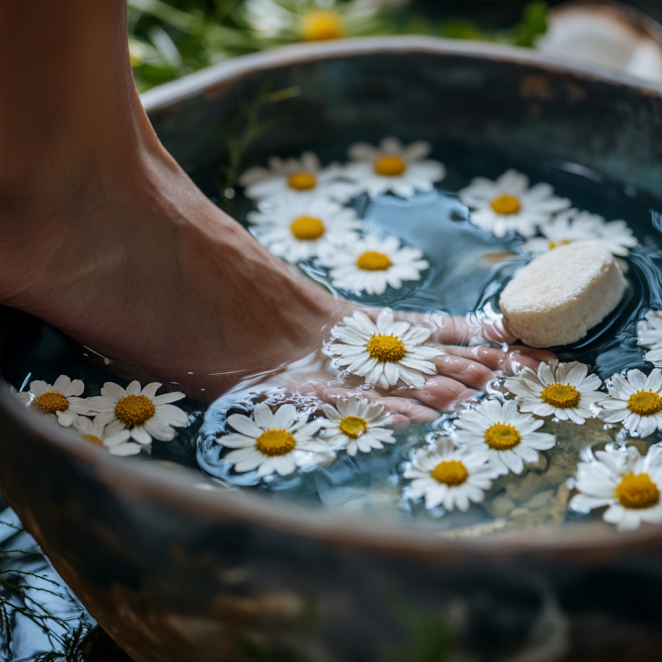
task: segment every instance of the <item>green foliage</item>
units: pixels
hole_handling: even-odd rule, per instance
[[[248,22],[244,0],[129,0],[129,36],[134,74],[139,92],[229,58],[302,39],[290,26],[278,34],[267,37],[256,32]],[[470,20],[453,18],[438,22],[421,15],[407,15],[400,17],[380,12],[360,18],[355,10],[355,0],[334,0],[333,7],[347,20],[348,36],[368,34],[422,34],[467,40],[490,41],[532,48],[537,36],[545,32],[547,25],[547,4],[538,0],[525,5],[521,21],[510,29],[497,31],[488,29]],[[287,0],[275,1],[296,18],[309,4]],[[308,0],[311,7],[316,0]]]
[[[441,32],[444,37],[463,40],[485,40],[486,37],[477,25],[471,21],[463,19],[449,19],[441,22]]]
[[[514,29],[515,33],[514,43],[518,46],[527,47],[533,47],[537,37],[543,34],[547,31],[547,24],[548,6],[545,2],[535,1],[527,4],[524,9],[522,20]]]
[[[66,587],[62,585],[31,537],[19,526],[7,521],[13,514],[7,508],[2,514],[0,541],[0,657],[10,662],[14,656],[13,633],[19,623],[36,625],[53,651],[38,654],[34,659],[38,662],[48,662],[59,660],[66,662],[83,662],[80,645],[92,622],[84,613],[83,609]]]
[[[71,630],[63,635],[61,643],[61,650],[39,653],[34,657],[34,662],[85,662],[85,657],[83,649],[86,637],[91,629],[92,625],[81,618],[77,625]]]
[[[530,48],[534,47],[536,38],[546,32],[547,26],[548,4],[536,0],[525,5],[522,16],[521,21],[513,27],[506,30],[494,31],[481,28],[478,24],[468,20],[454,18],[445,20],[440,23],[440,34],[446,38],[483,41],[489,41]]]
[[[161,0],[128,0],[129,10],[129,37],[134,74],[139,91],[145,90],[230,57],[258,50],[259,44],[243,19],[241,9],[243,3],[238,0],[172,0],[168,2]]]

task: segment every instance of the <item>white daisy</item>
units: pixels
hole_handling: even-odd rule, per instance
[[[241,175],[238,182],[246,188],[245,195],[249,198],[270,203],[294,197],[319,197],[335,199],[344,203],[356,194],[356,186],[340,180],[343,170],[338,164],[333,164],[326,168],[322,167],[316,155],[309,151],[302,153],[301,159],[291,158],[284,160],[275,156],[268,159],[269,167],[252,167]]]
[[[609,397],[599,401],[598,405],[603,408],[599,415],[602,420],[609,423],[622,423],[624,428],[630,433],[643,437],[649,436],[657,429],[662,430],[662,369],[656,368],[647,376],[638,369],[628,370],[626,378],[619,374],[614,374],[608,382]]]
[[[582,424],[592,416],[591,406],[604,397],[604,393],[598,391],[602,382],[596,374],[588,375],[588,366],[578,362],[560,363],[553,359],[549,364],[541,363],[538,368],[537,373],[527,367],[523,368],[516,377],[511,377],[505,380],[505,387],[516,396],[516,400],[521,410],[539,416],[554,416],[561,420],[569,420],[577,424]]]
[[[621,531],[638,529],[642,522],[658,523],[662,521],[662,503],[660,498],[662,487],[662,447],[656,445],[649,448],[647,455],[642,458],[637,447],[630,447],[626,450],[596,451],[597,460],[579,463],[577,475],[576,487],[579,492],[570,502],[570,508],[585,511],[608,506],[603,515],[604,521],[616,525]]]
[[[380,311],[375,325],[364,312],[355,311],[352,316],[343,318],[344,325],[338,325],[331,330],[332,339],[340,341],[330,344],[325,350],[329,356],[338,356],[333,362],[351,373],[365,378],[368,385],[373,386],[378,385],[385,389],[396,385],[399,380],[414,388],[423,388],[425,381],[424,375],[436,374],[437,369],[430,359],[441,355],[444,351],[431,346],[419,346],[431,337],[431,330],[421,326],[413,326],[403,321],[394,322],[393,311],[385,308]]]
[[[492,232],[496,237],[504,237],[509,231],[514,231],[525,237],[531,237],[536,233],[536,228],[549,222],[553,215],[569,207],[571,201],[554,196],[552,186],[546,183],[540,183],[530,187],[528,177],[511,169],[494,182],[483,178],[475,178],[468,187],[462,190],[458,194],[462,202],[472,210],[470,218],[471,223],[486,231]]]
[[[346,290],[363,291],[370,295],[383,295],[388,285],[394,289],[400,289],[404,281],[420,281],[422,271],[429,267],[429,263],[424,259],[421,251],[415,247],[402,246],[396,237],[387,237],[381,240],[377,235],[369,234],[364,239],[356,241],[340,250],[326,250],[319,254],[322,263],[330,272],[331,283],[336,287]]]
[[[414,462],[404,471],[404,477],[413,480],[407,490],[406,495],[413,500],[424,496],[427,509],[431,509],[441,505],[448,511],[452,510],[456,507],[463,511],[467,511],[471,502],[479,503],[483,501],[485,491],[491,487],[491,482],[499,475],[489,463],[487,454],[479,451],[472,452],[467,447],[461,448],[455,447],[449,438],[442,437],[432,446],[416,451]]]
[[[266,38],[268,44],[276,44],[301,41],[321,41],[372,34],[382,26],[378,16],[379,2],[360,0],[337,1],[332,0],[245,0],[245,16],[250,27],[260,36]]]
[[[646,353],[644,358],[658,367],[662,366],[662,311],[648,310],[645,315],[645,319],[638,322],[638,345],[650,349],[650,351]]]
[[[94,422],[90,419],[85,417],[78,417],[80,418],[72,425],[81,438],[90,443],[108,450],[112,454],[122,456],[134,455],[140,453],[143,446],[134,442],[129,441],[131,435],[130,431],[126,429],[116,432],[112,435],[108,433],[108,426],[102,425]]]
[[[383,415],[384,405],[377,402],[370,402],[366,399],[358,399],[353,396],[345,400],[338,400],[335,407],[329,404],[323,404],[323,410],[328,420],[322,421],[322,425],[326,430],[325,439],[333,448],[343,446],[350,456],[355,456],[358,451],[367,453],[374,449],[382,449],[384,443],[392,444],[396,441],[392,430],[385,428],[392,423],[392,417],[388,415]]]
[[[432,189],[434,183],[443,179],[445,175],[445,168],[441,163],[431,160],[424,160],[431,150],[431,145],[423,141],[413,143],[405,148],[396,138],[389,137],[382,140],[380,148],[364,143],[358,143],[349,148],[349,154],[352,160],[346,167],[344,173],[347,178],[355,182],[358,188],[374,196],[390,192],[404,198],[412,197],[417,191],[424,192]]]
[[[148,384],[142,390],[139,381],[132,381],[126,390],[113,382],[106,382],[101,390],[101,395],[89,399],[91,409],[97,413],[94,422],[100,425],[107,425],[107,434],[112,435],[124,429],[130,430],[130,437],[140,444],[147,445],[151,443],[152,438],[164,441],[172,440],[176,434],[175,427],[186,427],[189,422],[188,415],[181,409],[170,404],[186,397],[182,392],[173,392],[155,396],[161,384],[156,382]]]
[[[253,417],[237,414],[228,417],[227,422],[237,432],[225,435],[217,439],[217,443],[225,447],[236,449],[227,454],[224,459],[234,465],[234,471],[242,473],[257,469],[259,476],[263,477],[275,473],[284,476],[291,474],[299,467],[308,467],[317,464],[328,464],[335,456],[331,446],[314,437],[321,427],[321,421],[317,420],[308,423],[308,415],[297,416],[297,412],[294,406],[290,404],[281,405],[274,413],[267,404],[257,403],[253,411]]]
[[[545,423],[529,414],[520,414],[515,401],[507,401],[503,404],[497,400],[489,400],[474,409],[463,412],[455,422],[457,430],[451,435],[457,446],[465,446],[471,450],[487,454],[491,465],[501,476],[511,471],[517,474],[521,473],[525,462],[532,463],[539,459],[538,451],[551,449],[557,441],[553,434],[534,432]]]
[[[557,215],[554,219],[540,227],[540,231],[544,236],[531,239],[521,246],[524,251],[534,254],[541,254],[562,245],[566,245],[578,241],[592,240],[605,244],[615,256],[627,256],[630,248],[636,246],[638,242],[625,222],[621,220],[614,221],[607,223],[602,216],[575,209],[571,209]]]
[[[61,374],[52,386],[43,381],[37,380],[30,383],[29,390],[17,394],[17,398],[24,404],[41,412],[65,427],[70,426],[77,421],[80,415],[87,415],[90,411],[89,401],[79,397],[84,392],[84,383],[80,380],[73,380]]]
[[[274,254],[293,263],[318,255],[320,251],[332,250],[336,247],[357,242],[360,238],[356,231],[362,228],[362,223],[353,209],[343,207],[322,197],[288,199],[287,204],[278,204],[268,210],[249,212],[248,221],[256,226],[258,239]]]

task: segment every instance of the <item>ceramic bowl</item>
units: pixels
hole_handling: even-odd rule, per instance
[[[475,538],[451,538],[425,529],[354,519],[214,486],[193,471],[113,457],[73,437],[0,393],[0,489],[62,576],[105,630],[138,662],[195,662],[259,660],[315,662],[418,662],[444,660],[604,660],[626,655],[629,662],[658,659],[662,636],[662,527],[647,526],[632,534],[618,534],[604,526],[532,530]],[[577,164],[662,200],[662,90],[617,74],[559,63],[533,52],[407,36],[299,46],[236,59],[146,93],[143,100],[161,140],[187,171],[194,172],[223,158],[225,148],[220,129],[267,81],[277,89],[297,87],[301,94],[286,103],[269,105],[265,118],[277,122],[278,130],[265,132],[247,159],[298,152],[309,143],[377,139],[392,132],[404,139],[448,139],[464,145],[521,151]],[[1,374],[15,350],[17,315],[4,308],[0,320]]]

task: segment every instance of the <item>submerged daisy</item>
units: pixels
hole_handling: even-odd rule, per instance
[[[71,380],[68,376],[60,375],[53,385],[40,380],[32,381],[29,386],[29,390],[17,394],[17,398],[24,404],[48,416],[64,427],[70,426],[78,420],[79,416],[88,414],[90,410],[89,401],[79,397],[84,391],[84,383],[80,380]]]
[[[557,247],[579,241],[595,241],[605,244],[615,256],[627,256],[630,249],[638,244],[638,240],[633,236],[632,231],[623,220],[612,221],[607,223],[602,216],[575,209],[571,209],[561,213],[552,220],[540,227],[540,231],[544,236],[531,239],[521,246],[522,250],[534,254],[541,254]]]
[[[640,321],[637,326],[638,332],[638,345],[650,349],[644,356],[645,360],[651,362],[657,367],[662,366],[662,311],[648,310],[645,315],[645,319]]]
[[[347,290],[363,291],[370,295],[382,295],[388,286],[399,290],[405,281],[416,281],[421,279],[421,272],[430,266],[419,249],[407,246],[401,246],[399,239],[391,236],[381,240],[377,235],[369,234],[365,238],[348,245],[342,250],[326,250],[319,255],[323,265],[330,270],[331,283],[336,287]]]
[[[164,441],[172,440],[176,434],[175,427],[186,427],[189,422],[188,415],[178,407],[170,404],[186,397],[182,392],[173,392],[155,396],[161,384],[156,382],[148,384],[142,390],[139,381],[132,381],[125,390],[117,384],[107,381],[101,389],[101,396],[89,398],[91,410],[97,412],[94,422],[100,425],[107,425],[107,432],[110,436],[125,429],[130,431],[130,437],[140,444],[146,445],[151,443],[152,438]]]
[[[355,456],[358,451],[367,453],[375,449],[382,449],[384,443],[392,444],[396,441],[393,432],[385,427],[392,423],[392,416],[383,414],[384,408],[383,404],[362,399],[358,399],[353,396],[345,400],[338,400],[335,407],[329,404],[323,404],[323,410],[328,420],[323,421],[322,425],[326,430],[325,438],[332,447],[343,446],[350,456]]]
[[[259,403],[254,406],[253,417],[239,414],[234,414],[228,417],[227,422],[236,432],[225,435],[217,439],[217,443],[225,447],[234,449],[223,458],[233,465],[236,472],[242,473],[257,469],[259,476],[263,477],[275,473],[283,476],[291,474],[298,468],[308,467],[317,464],[328,464],[335,456],[331,446],[314,437],[321,427],[321,421],[317,420],[308,423],[308,415],[297,416],[296,408],[290,404],[281,405],[274,413],[267,404]]]
[[[511,471],[517,474],[521,473],[525,463],[537,462],[539,456],[538,451],[551,449],[557,440],[553,434],[535,432],[545,423],[529,414],[520,414],[515,401],[508,401],[502,404],[497,399],[485,402],[473,410],[469,410],[461,414],[455,424],[458,429],[451,436],[458,446],[465,446],[473,451],[477,450],[487,454],[491,465],[501,476]]]
[[[333,342],[324,350],[331,356],[338,356],[332,360],[337,366],[366,379],[366,383],[371,386],[378,385],[385,389],[396,385],[400,379],[411,388],[423,388],[425,381],[424,375],[436,374],[437,370],[435,366],[430,360],[442,354],[442,350],[431,346],[420,346],[431,337],[431,330],[421,326],[413,326],[407,322],[394,320],[393,311],[385,308],[380,311],[376,323],[372,322],[365,313],[356,310],[352,316],[343,318],[344,325],[337,325],[331,332],[332,338],[341,342]]]
[[[491,232],[498,237],[502,237],[513,230],[526,238],[534,235],[537,227],[549,222],[553,215],[569,207],[571,201],[554,196],[553,188],[548,183],[540,183],[530,187],[528,177],[514,170],[509,170],[494,182],[483,178],[475,178],[468,187],[459,192],[459,197],[472,211],[469,221],[482,229]]]
[[[628,447],[625,453],[621,450],[596,451],[597,460],[579,463],[577,475],[576,487],[579,492],[570,502],[570,508],[584,511],[609,506],[603,515],[604,521],[616,525],[621,531],[638,529],[642,522],[658,523],[662,521],[662,503],[660,498],[662,487],[662,447],[656,445],[649,448],[647,455],[642,458],[637,447]]]
[[[592,416],[591,406],[604,397],[604,393],[597,390],[602,382],[596,374],[588,375],[588,366],[578,362],[560,363],[553,359],[549,364],[541,363],[538,368],[537,373],[527,367],[523,368],[516,377],[510,377],[505,380],[505,387],[516,396],[516,400],[522,412],[530,412],[538,416],[554,416],[561,420],[569,420],[580,425]]]
[[[440,162],[424,159],[431,152],[431,145],[423,141],[413,143],[405,147],[396,138],[388,137],[382,140],[380,148],[364,143],[357,143],[350,148],[349,153],[352,160],[346,167],[344,173],[347,178],[355,182],[358,188],[374,196],[390,192],[404,198],[412,197],[417,191],[424,192],[432,189],[434,183],[443,179],[445,175],[445,168]]]
[[[471,451],[467,448],[456,448],[449,438],[441,438],[430,447],[417,450],[412,464],[404,471],[404,477],[413,481],[407,489],[407,497],[414,499],[424,497],[427,509],[431,509],[441,505],[448,511],[458,508],[463,511],[467,511],[471,502],[479,503],[483,501],[485,491],[491,487],[492,481],[498,474],[489,463],[487,454],[480,451]]]
[[[267,210],[248,213],[248,221],[258,229],[258,238],[273,253],[293,263],[315,256],[324,251],[332,250],[336,247],[357,242],[360,238],[356,231],[362,228],[362,223],[353,209],[343,207],[329,200],[315,197],[288,200]]]
[[[326,168],[322,167],[316,155],[309,151],[302,153],[301,159],[291,158],[284,160],[275,156],[268,159],[269,168],[255,166],[243,173],[239,179],[239,183],[246,188],[245,194],[250,199],[272,202],[283,198],[320,196],[335,199],[344,202],[356,194],[356,186],[340,181],[343,169],[335,163]]]
[[[647,376],[638,369],[628,370],[626,378],[619,374],[613,375],[607,384],[610,397],[598,401],[598,405],[603,408],[599,415],[602,420],[609,423],[622,423],[624,428],[630,433],[643,437],[649,436],[657,429],[662,429],[662,369],[656,368]]]
[[[112,454],[122,456],[137,455],[143,447],[139,444],[130,441],[131,434],[129,430],[125,429],[119,431],[112,434],[108,434],[108,426],[96,423],[90,419],[85,417],[81,417],[72,425],[81,438],[91,444],[104,448]]]

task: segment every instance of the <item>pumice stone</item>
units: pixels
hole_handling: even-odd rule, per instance
[[[626,287],[626,282],[617,263],[609,249],[600,242],[584,241],[553,249],[532,261],[518,272],[503,290],[500,299],[501,310],[513,329],[525,344],[538,348],[565,345],[575,342],[586,336],[589,330],[598,324],[618,306]]]

